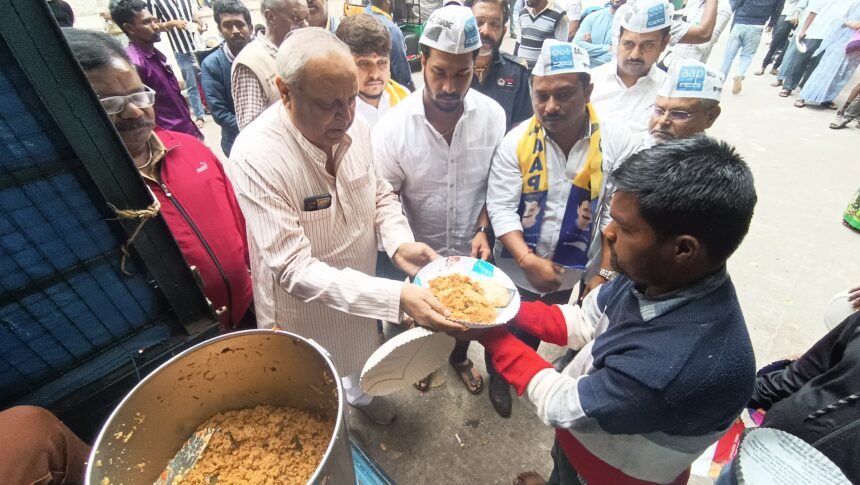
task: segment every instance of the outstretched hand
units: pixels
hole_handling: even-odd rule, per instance
[[[414,243],[405,243],[400,245],[392,257],[392,261],[398,268],[407,273],[410,277],[414,277],[422,267],[434,260],[441,258],[435,251],[426,244],[413,242]]]

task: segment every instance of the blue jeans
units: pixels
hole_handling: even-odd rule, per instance
[[[730,69],[736,55],[740,52],[740,59],[736,75],[745,76],[759,45],[763,32],[764,27],[757,25],[735,24],[731,30],[730,37],[721,71],[727,81]]]
[[[204,118],[205,112],[200,97],[197,84],[197,75],[198,67],[193,53],[175,53],[175,57],[186,85],[186,91],[195,118]]]

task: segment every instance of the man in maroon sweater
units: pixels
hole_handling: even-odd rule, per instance
[[[188,264],[197,267],[204,284],[204,292],[219,311],[222,331],[255,323],[251,312],[252,290],[249,269],[245,223],[231,185],[218,158],[204,145],[192,136],[155,127],[154,92],[142,82],[122,47],[106,34],[66,28],[64,32],[73,53],[80,63],[140,173],[161,204],[160,214],[164,217]]]

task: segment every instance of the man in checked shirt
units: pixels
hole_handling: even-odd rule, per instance
[[[232,85],[231,90],[234,101],[238,128],[242,130],[268,107],[280,100],[280,95],[275,83],[276,72],[275,59],[279,47],[287,35],[293,30],[308,26],[309,9],[306,0],[262,0],[260,9],[266,21],[266,34],[246,46],[236,58],[232,66],[231,79]]]

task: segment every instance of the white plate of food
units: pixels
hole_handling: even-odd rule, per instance
[[[430,290],[452,313],[451,320],[472,328],[484,328],[502,325],[514,318],[520,307],[520,296],[512,280],[501,269],[483,260],[464,256],[452,256],[438,259],[423,267],[414,278],[414,283]]]

